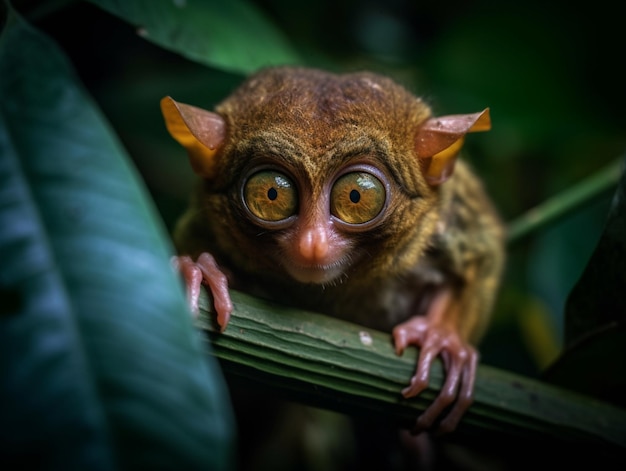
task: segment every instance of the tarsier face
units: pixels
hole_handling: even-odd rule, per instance
[[[278,255],[281,263],[292,277],[300,282],[327,283],[337,278],[353,263],[359,258],[353,249],[353,239],[355,234],[370,232],[385,220],[385,213],[392,195],[392,187],[386,174],[373,165],[350,163],[334,172],[326,175],[318,182],[312,182],[281,166],[275,165],[263,165],[248,172],[241,183],[241,202],[248,214],[250,220],[260,228],[277,234],[276,242],[281,245]]]
[[[226,191],[237,201],[237,215],[246,217],[243,222],[233,216],[230,223],[239,225],[259,259],[267,258],[266,266],[281,267],[295,280],[305,283],[330,283],[366,257],[374,258],[383,246],[399,240],[403,231],[414,231],[420,216],[426,212],[438,185],[449,177],[465,133],[489,129],[489,112],[434,118],[430,118],[430,110],[423,102],[389,79],[369,73],[338,75],[318,71],[278,68],[257,74],[246,82],[212,112],[175,102],[170,98],[163,99],[162,108],[169,131],[188,151],[193,169],[219,193]],[[240,251],[244,241],[239,239]]]

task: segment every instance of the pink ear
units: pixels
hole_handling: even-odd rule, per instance
[[[168,131],[187,150],[192,168],[198,175],[209,179],[214,177],[216,170],[216,155],[224,140],[226,132],[226,125],[224,119],[217,114],[189,105],[177,102],[170,97],[164,97],[161,101],[161,108]]]
[[[463,145],[465,134],[471,132],[486,131],[492,127],[488,108],[481,112],[472,114],[454,115],[430,118],[421,125],[416,135],[415,148],[419,159],[421,160],[425,178],[430,185],[436,185],[444,182],[452,174],[457,155]]]

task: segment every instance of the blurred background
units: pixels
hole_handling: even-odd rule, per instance
[[[480,173],[504,220],[510,222],[547,199],[557,195],[623,157],[626,143],[625,43],[623,29],[624,4],[600,0],[575,7],[570,2],[461,0],[443,2],[399,0],[318,0],[314,2],[279,0],[248,0],[241,11],[259,15],[270,26],[294,62],[338,71],[371,70],[385,73],[426,99],[438,114],[467,113],[490,107],[493,125],[491,132],[468,137],[466,157]],[[145,181],[168,229],[185,207],[193,179],[185,153],[166,133],[158,103],[163,96],[210,109],[240,83],[247,71],[237,67],[202,65],[147,41],[140,25],[133,26],[85,1],[13,1],[16,8],[63,47],[84,84],[117,133]],[[563,344],[563,314],[567,296],[582,272],[602,232],[614,188],[610,188],[577,209],[527,236],[510,241],[507,271],[491,327],[482,345],[482,362],[534,377],[556,358]],[[238,26],[237,18],[223,26],[243,42],[255,41],[255,32]],[[172,2],[183,7],[185,0]]]

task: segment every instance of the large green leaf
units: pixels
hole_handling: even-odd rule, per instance
[[[626,172],[622,174],[602,235],[582,275],[571,292],[567,302],[565,316],[565,332],[566,348],[561,356],[545,374],[546,379],[556,384],[626,406],[626,364],[623,360],[626,354],[626,299],[624,292],[626,281]]]
[[[566,340],[569,347],[594,333],[618,325],[626,325],[626,298],[623,293],[626,282],[626,175],[623,171],[625,159],[620,166],[622,173],[620,182],[614,196],[605,227],[597,246],[583,274],[568,298],[566,310]]]
[[[99,113],[77,83],[63,54],[47,39],[11,13],[0,37],[0,372],[0,469],[7,469],[8,460],[50,469],[223,469],[229,466],[233,427],[230,407],[216,363],[203,354],[203,347],[187,313],[180,283],[167,262],[171,251],[162,226],[133,168]]]
[[[138,33],[147,39],[197,62],[235,72],[248,73],[265,66],[298,63],[299,59],[285,38],[254,5],[242,0],[88,0],[91,2],[131,23],[138,28]]]

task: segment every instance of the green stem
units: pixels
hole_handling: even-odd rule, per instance
[[[547,200],[511,222],[508,226],[508,242],[513,243],[517,242],[533,232],[549,224],[571,212],[583,204],[613,189],[618,183],[624,164],[624,160],[620,158],[601,170],[556,196]]]

